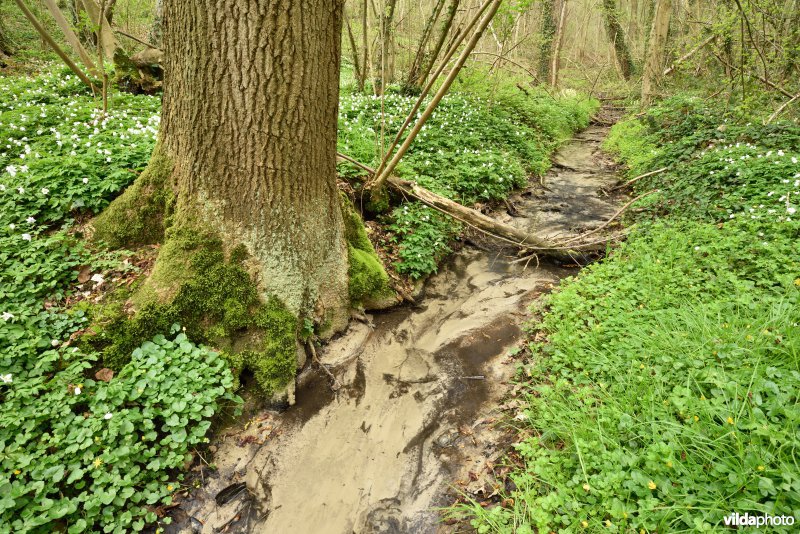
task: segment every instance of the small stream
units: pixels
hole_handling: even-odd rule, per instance
[[[355,321],[346,334],[329,343],[319,356],[343,386],[334,392],[326,375],[310,367],[299,376],[296,404],[282,413],[260,410],[218,436],[211,448],[217,469],[195,468],[202,486],[175,510],[173,532],[342,533],[422,533],[447,532],[434,508],[448,504],[447,487],[465,476],[471,468],[502,453],[492,431],[498,405],[508,392],[516,365],[508,350],[520,342],[528,305],[567,276],[576,274],[577,266],[512,264],[513,250],[504,250],[478,236],[460,250],[426,283],[420,303],[372,316],[370,324]],[[618,181],[611,165],[598,148],[608,128],[592,126],[564,145],[554,157],[554,165],[541,184],[536,180],[510,197],[510,210],[492,214],[504,222],[523,228],[536,228],[539,235],[576,235],[610,218],[619,203],[598,191]]]

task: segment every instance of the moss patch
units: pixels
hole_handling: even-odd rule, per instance
[[[236,375],[246,368],[252,371],[261,390],[269,396],[282,388],[294,378],[296,366],[296,344],[298,321],[275,297],[265,303],[261,302],[257,288],[244,267],[247,254],[243,246],[236,247],[226,256],[220,240],[187,229],[173,232],[156,262],[174,271],[169,278],[170,284],[181,279],[174,293],[167,298],[152,298],[157,295],[152,278],[168,274],[155,271],[130,300],[141,304],[137,313],[130,318],[124,309],[125,295],[112,298],[112,303],[97,307],[92,313],[94,335],[86,339],[96,349],[103,351],[104,365],[119,370],[130,358],[132,351],[144,341],[158,334],[168,332],[173,324],[181,324],[192,341],[222,348]],[[180,258],[180,266],[169,260]]]
[[[105,241],[113,248],[118,248],[157,243],[164,238],[165,223],[174,207],[175,195],[168,183],[173,167],[171,162],[157,146],[147,167],[131,186],[108,206],[93,222],[94,232],[93,239]]]
[[[345,234],[348,244],[349,266],[349,296],[352,305],[359,305],[391,297],[395,294],[390,284],[388,276],[367,235],[361,218],[348,198],[342,194],[342,211],[345,227]]]

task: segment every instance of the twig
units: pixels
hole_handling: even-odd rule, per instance
[[[637,201],[660,190],[656,189],[638,196],[627,203],[621,208],[610,218],[600,226],[590,231],[568,240],[561,243],[562,245],[585,238],[587,236],[596,233],[606,227],[629,207]]]
[[[314,346],[313,341],[308,341],[307,345],[310,349],[312,356],[312,361],[319,366],[318,367],[322,369],[333,382],[331,388],[334,392],[339,390],[342,386],[338,380],[327,368],[319,359]]]
[[[371,168],[344,154],[337,152],[337,157],[350,163],[373,175],[375,174],[375,170]]]
[[[668,167],[664,167],[659,169],[640,175],[626,182],[612,188],[608,191],[615,191],[629,186],[640,179],[654,175],[666,171]]]
[[[774,120],[782,113],[784,109],[790,105],[800,97],[800,93],[799,93],[793,97],[789,100],[780,106],[764,123],[765,126],[772,122]]]
[[[151,44],[139,38],[125,32],[117,27],[112,27],[112,31],[124,36],[148,47],[157,50],[161,50],[161,48]]]

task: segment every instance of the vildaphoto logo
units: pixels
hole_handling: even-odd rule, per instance
[[[748,513],[740,514],[734,512],[723,518],[724,524],[728,526],[744,527],[783,526],[793,526],[796,519],[792,516],[773,516],[768,514],[760,515],[752,515]]]

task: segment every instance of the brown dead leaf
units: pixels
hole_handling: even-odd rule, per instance
[[[79,283],[82,284],[86,282],[90,279],[91,273],[91,267],[88,265],[84,265],[79,268],[79,272],[77,278]]]
[[[95,379],[105,382],[109,382],[113,379],[114,373],[112,369],[107,368],[103,368],[95,373]]]

